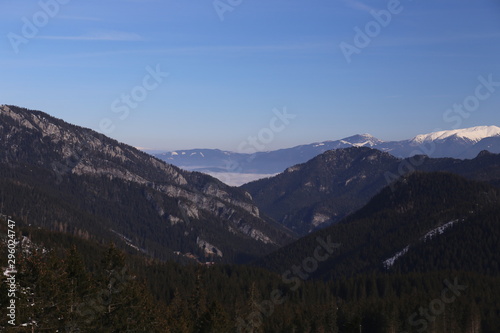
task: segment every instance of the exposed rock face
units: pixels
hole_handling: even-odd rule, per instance
[[[214,256],[223,257],[223,253],[218,248],[211,244],[203,240],[198,237],[197,239],[197,243],[199,247],[203,250],[206,256],[210,256],[210,255]]]
[[[6,163],[33,165],[49,170],[55,175],[55,183],[70,175],[104,177],[134,183],[164,194],[177,200],[182,217],[168,211],[152,196],[145,196],[151,202],[160,216],[164,216],[168,223],[174,225],[187,222],[191,219],[199,220],[209,216],[226,226],[226,230],[242,237],[250,237],[259,243],[270,244],[280,244],[285,239],[290,240],[289,236],[265,222],[260,216],[259,210],[248,193],[240,189],[231,187],[207,175],[182,170],[125,144],[123,144],[91,130],[72,125],[39,111],[33,111],[17,107],[2,105],[0,109],[0,161]],[[213,240],[203,238],[213,248],[220,247],[220,243],[212,245]],[[276,239],[276,235],[280,235],[281,240]]]

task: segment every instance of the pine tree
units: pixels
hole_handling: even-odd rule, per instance
[[[91,279],[85,268],[84,264],[75,247],[73,246],[67,253],[64,262],[64,271],[66,304],[64,311],[65,321],[65,332],[79,332],[86,327],[85,322],[79,310],[87,295],[91,294]]]
[[[218,302],[214,301],[209,308],[201,320],[202,324],[198,331],[200,333],[231,333],[233,328],[228,315],[222,307]]]
[[[481,331],[481,316],[478,307],[475,302],[472,302],[468,307],[466,312],[466,316],[465,333],[480,333]]]
[[[191,333],[192,322],[190,322],[190,313],[186,302],[179,292],[177,288],[174,293],[174,297],[171,303],[167,306],[166,317],[167,326],[172,333]]]
[[[191,316],[191,319],[194,324],[194,328],[193,332],[197,333],[202,331],[205,324],[204,320],[207,319],[205,315],[207,311],[207,297],[202,280],[202,272],[198,270],[196,277],[195,288],[189,300],[189,308]]]
[[[328,328],[327,332],[334,333],[339,333],[339,329],[337,324],[338,316],[338,306],[336,301],[335,300],[329,304],[327,308],[325,323],[326,321],[326,327]]]
[[[52,294],[53,288],[47,283],[46,274],[50,272],[46,265],[42,251],[34,250],[24,250],[20,249],[20,257],[18,261],[18,273],[16,277],[19,285],[17,296],[19,297],[19,302],[17,306],[18,314],[17,322],[32,330],[36,331],[42,329],[57,329],[57,323],[53,322],[53,309]]]
[[[163,330],[167,330],[158,319],[153,308],[152,300],[148,297],[145,297],[148,293],[137,281],[125,265],[124,254],[113,245],[111,245],[101,263],[100,272],[100,276],[97,281],[98,289],[94,305],[95,310],[95,314],[93,322],[93,329],[102,332],[155,332]]]

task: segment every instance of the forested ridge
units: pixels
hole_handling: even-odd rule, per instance
[[[202,261],[235,262],[243,262],[256,258],[258,254],[269,252],[276,248],[276,244],[259,244],[249,237],[240,237],[228,231],[228,224],[201,210],[198,218],[189,218],[180,207],[181,200],[173,198],[147,187],[138,184],[104,176],[100,177],[70,175],[62,178],[60,183],[55,184],[52,173],[41,168],[33,167],[14,167],[0,163],[0,208],[17,214],[20,223],[37,225],[46,229],[65,232],[101,243],[114,242],[123,249],[129,248],[115,231],[130,238],[131,243],[150,256],[165,260],[190,260],[174,255],[174,250],[183,253],[191,253]],[[224,257],[206,256],[203,250],[195,243],[199,236],[212,240],[221,240],[219,247]],[[171,224],[166,215],[162,216],[157,212],[161,210],[171,215],[185,216],[186,220]],[[252,219],[254,223],[262,223],[256,218],[246,216],[245,221]],[[273,234],[274,228],[269,227],[269,234],[279,237],[279,233]]]
[[[23,232],[33,243],[24,240],[18,251],[25,254],[19,258],[16,277],[19,283],[17,324],[25,326],[11,328],[2,317],[2,328],[7,332],[30,332],[33,326],[35,331],[102,332],[237,332],[239,327],[244,332],[359,332],[360,324],[363,332],[419,332],[425,325],[429,332],[498,332],[500,308],[498,302],[500,295],[500,278],[482,273],[450,270],[421,273],[404,273],[376,272],[338,279],[304,281],[296,291],[278,275],[256,267],[233,265],[219,265],[208,267],[200,265],[183,265],[171,262],[162,263],[123,253],[114,246],[102,247],[61,233],[27,229]],[[459,287],[456,291],[447,292],[446,297],[454,300],[443,308],[430,309],[442,296],[448,282]],[[4,282],[0,295],[3,309],[7,302]],[[425,313],[435,320],[426,320]],[[66,250],[68,243],[75,244]]]
[[[448,173],[424,173],[418,172],[402,178],[394,186],[388,186],[370,200],[368,204],[342,221],[296,241],[259,260],[257,264],[275,271],[282,271],[296,262],[298,258],[311,255],[318,243],[318,237],[322,239],[330,238],[333,242],[341,244],[318,268],[313,274],[318,277],[325,274],[333,278],[375,270],[385,270],[382,262],[409,246],[411,250],[395,263],[403,263],[412,258],[420,258],[422,264],[416,266],[410,262],[406,266],[408,271],[428,271],[434,269],[449,269],[473,266],[464,265],[463,259],[471,264],[483,262],[482,258],[490,261],[480,266],[480,271],[493,270],[492,273],[498,273],[498,242],[494,241],[499,236],[500,194],[497,188],[485,183],[467,180],[461,177]],[[425,235],[432,230],[436,230],[449,222],[456,222],[443,235],[425,239]],[[443,251],[434,252],[427,250],[431,247],[441,247]],[[426,253],[419,253],[421,248]],[[455,264],[458,259],[461,263]]]
[[[352,147],[350,148],[331,150],[319,155],[305,163],[296,165],[273,177],[259,180],[241,186],[250,193],[263,212],[303,236],[337,222],[367,204],[370,199],[390,183],[405,175],[415,171],[434,172],[451,172],[471,180],[483,181],[498,185],[500,181],[500,155],[483,151],[470,161],[450,158],[430,158],[424,155],[403,159],[398,159],[387,152],[365,147]]]
[[[454,175],[442,173],[416,173],[400,180],[394,190],[385,189],[372,199],[369,204],[339,224],[302,239],[255,263],[260,266],[215,264],[211,266],[154,259],[131,249],[127,254],[112,244],[65,232],[52,231],[19,223],[16,236],[20,242],[17,249],[18,313],[16,328],[10,327],[5,316],[1,325],[6,332],[56,331],[75,332],[351,332],[406,332],[467,333],[471,332],[496,333],[500,331],[500,288],[499,265],[500,210],[498,189],[484,183],[469,181]],[[302,264],[314,253],[319,235],[325,239],[329,236],[340,243],[329,258],[303,279],[291,279],[285,273]],[[387,268],[382,261],[402,248],[408,242],[412,243],[410,250]],[[431,229],[457,219],[457,223],[441,234],[419,241]],[[2,283],[0,299],[4,309],[8,301],[6,283]],[[5,240],[8,225],[3,221],[0,229]],[[7,258],[6,247],[2,246],[1,258]]]

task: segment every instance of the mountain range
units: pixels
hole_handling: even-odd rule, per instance
[[[405,144],[382,148],[385,143],[367,135],[353,136],[347,141],[280,151],[282,159],[307,156],[314,149],[319,153],[303,163],[287,165],[280,174],[234,188],[204,173],[184,170],[89,129],[70,124],[42,112],[2,104],[0,116],[0,243],[6,245],[9,239],[17,237],[20,319],[31,330],[97,330],[106,326],[108,331],[125,330],[160,332],[235,332],[258,314],[263,316],[255,332],[360,332],[384,332],[415,331],[414,313],[443,293],[443,281],[454,281],[456,302],[445,308],[439,319],[423,322],[436,332],[495,333],[499,332],[500,212],[500,154],[496,154],[497,128],[489,127],[434,133],[417,137],[405,147],[424,147],[437,152],[448,144],[468,152],[487,147],[468,160],[409,153],[407,157],[394,156]],[[4,309],[9,301],[2,266],[0,302]],[[15,237],[9,230],[7,218],[15,221]],[[117,280],[117,272],[127,272],[126,265],[131,271]],[[6,259],[7,246],[1,246],[0,253]],[[6,318],[0,321],[1,331],[7,327]],[[200,158],[207,157],[213,151],[206,151]],[[94,315],[87,319],[88,307]]]
[[[314,157],[329,150],[360,146],[369,147],[387,152],[396,157],[404,158],[422,154],[437,158],[442,157],[448,157],[460,159],[467,159],[474,158],[480,151],[485,150],[495,153],[500,153],[500,128],[496,126],[480,126],[470,128],[435,132],[427,134],[418,135],[414,138],[400,141],[382,141],[368,134],[356,135],[339,140],[320,142],[272,151],[248,154],[212,149],[203,149],[181,150],[156,154],[155,156],[162,160],[188,170],[194,170],[208,173],[232,185],[240,185],[248,181],[267,177],[281,172],[290,166],[308,161]],[[254,177],[238,177],[237,174],[250,174]]]

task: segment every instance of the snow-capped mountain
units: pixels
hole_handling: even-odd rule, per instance
[[[442,131],[438,131],[430,133],[418,135],[411,139],[407,140],[383,143],[374,147],[388,152],[397,157],[409,157],[418,154],[423,154],[433,158],[443,157],[447,157],[463,159],[470,159],[475,157],[480,152],[484,150],[489,150],[496,153],[500,150],[500,127],[494,126],[479,126],[470,128]]]
[[[433,132],[434,133],[424,134],[418,135],[411,140],[412,143],[419,144],[426,142],[435,141],[454,139],[468,140],[475,143],[479,142],[483,139],[491,137],[500,136],[500,127],[494,126],[477,126],[479,127],[474,127],[463,129]]]
[[[282,172],[290,166],[305,162],[329,150],[352,147],[370,147],[389,153],[394,156],[404,158],[419,154],[427,155],[431,157],[447,157],[463,159],[475,158],[480,151],[487,150],[494,153],[500,153],[500,127],[494,126],[479,126],[470,128],[441,131],[418,135],[411,139],[385,142],[369,134],[360,134],[337,140],[318,142],[279,150],[249,154],[211,149],[198,149],[169,152],[155,155],[160,159],[185,169],[210,173],[215,176],[223,174],[226,180],[230,174],[233,181],[231,185],[239,185],[243,183],[234,175],[245,174],[245,180],[252,179],[248,174],[253,174],[253,179],[257,179]]]
[[[383,143],[383,141],[378,139],[373,136],[369,134],[362,134],[360,135],[356,135],[340,140],[341,141],[347,144],[358,147],[365,146],[369,147],[373,147],[382,143]]]

